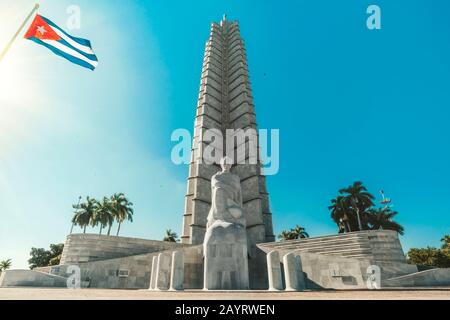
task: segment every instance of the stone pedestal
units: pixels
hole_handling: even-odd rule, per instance
[[[297,272],[298,278],[298,289],[299,291],[303,291],[306,290],[306,282],[305,275],[303,271],[302,262],[301,257],[297,255],[296,258],[296,262],[298,270],[298,274]]]
[[[205,263],[204,282],[204,290],[225,290],[229,289],[248,290],[249,286],[248,259],[246,231],[244,226],[237,224],[220,221],[216,221],[207,231],[205,235],[204,250]]]
[[[299,283],[299,266],[297,257],[292,253],[288,253],[290,254],[286,254],[283,258],[283,263],[285,279],[286,286],[285,290],[288,291],[298,291],[300,290]]]
[[[268,272],[269,286],[269,290],[274,291],[281,290],[283,289],[282,280],[281,270],[280,259],[278,251],[272,251],[267,254],[267,266]]]
[[[170,290],[183,290],[184,274],[184,256],[182,252],[176,251],[172,253],[171,279],[170,277]]]
[[[156,290],[169,290],[170,274],[171,255],[168,253],[160,253],[158,256],[157,266],[156,277]]]
[[[155,290],[156,284],[155,286],[156,282],[157,262],[158,258],[157,256],[153,256],[152,261],[151,271],[150,282],[149,290]]]

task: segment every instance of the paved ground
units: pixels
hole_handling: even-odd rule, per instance
[[[416,289],[412,290],[404,289],[378,290],[325,291],[292,292],[242,291],[232,292],[228,291],[214,292],[205,292],[201,290],[192,290],[180,292],[154,292],[146,290],[121,290],[99,289],[69,289],[47,288],[0,288],[0,300],[11,299],[42,300],[93,299],[121,299],[144,300],[148,299],[179,300],[238,299],[236,300],[249,299],[277,299],[322,300],[335,299],[339,300],[346,299],[368,300],[375,299],[403,300],[408,299],[438,299],[450,300],[450,288],[430,289]]]

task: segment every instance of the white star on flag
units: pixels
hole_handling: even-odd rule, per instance
[[[48,32],[46,31],[44,26],[37,26],[38,32],[40,32],[43,36],[44,34],[44,33]]]

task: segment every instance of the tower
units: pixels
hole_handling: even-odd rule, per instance
[[[211,176],[221,169],[218,163],[207,164],[200,160],[206,143],[201,139],[207,129],[216,129],[221,131],[224,138],[226,129],[257,129],[256,118],[250,84],[246,53],[243,40],[240,35],[239,25],[237,21],[228,21],[225,15],[220,23],[212,23],[209,38],[206,44],[200,83],[200,88],[194,126],[194,134],[185,202],[185,210],[183,218],[182,243],[199,244],[203,242],[206,226],[207,218],[211,203]],[[231,170],[240,177],[243,194],[243,205],[246,213],[247,229],[247,234],[249,245],[249,272],[257,279],[259,272],[261,277],[265,277],[265,270],[259,270],[257,266],[265,265],[258,252],[257,243],[274,241],[271,212],[265,178],[261,171],[261,165],[258,151],[257,163],[235,164]],[[248,150],[249,140],[244,140],[245,146]]]

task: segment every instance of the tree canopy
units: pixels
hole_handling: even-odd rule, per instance
[[[167,231],[166,229],[166,234],[164,238],[163,237],[163,241],[172,242],[177,242],[178,240],[178,236],[176,232],[174,232],[170,229],[168,229]]]
[[[328,208],[331,212],[331,217],[338,227],[340,233],[367,230],[391,230],[396,231],[400,234],[404,235],[404,227],[392,219],[399,213],[386,206],[376,208],[374,201],[375,198],[359,180],[346,188],[340,189],[337,197],[331,200],[331,204]]]
[[[6,270],[10,268],[12,264],[12,260],[11,259],[8,259],[0,261],[0,272]]]
[[[64,244],[50,244],[50,251],[43,248],[32,248],[30,254],[31,257],[28,261],[30,269],[33,269],[37,267],[43,267],[53,265],[59,265],[61,257],[64,246]]]
[[[422,248],[412,248],[408,251],[407,255],[408,259],[408,263],[415,264],[421,266],[425,266],[441,268],[450,268],[450,235],[446,235],[441,239],[442,243],[441,248],[430,247]]]
[[[111,228],[115,220],[118,224],[118,226],[116,235],[119,235],[121,224],[126,220],[133,222],[133,203],[128,200],[123,193],[116,193],[109,197],[103,197],[102,201],[99,201],[94,198],[88,196],[85,201],[83,201],[73,206],[75,212],[72,221],[73,225],[77,225],[83,228],[83,233],[87,232],[85,227],[89,226],[93,227],[100,226],[99,233],[100,235],[105,227],[108,227],[107,235],[110,235]]]
[[[310,236],[309,235],[304,228],[298,225],[295,225],[297,226],[289,230],[286,230],[282,231],[280,235],[277,237],[283,241],[288,240],[294,240],[303,238],[307,238]]]

